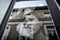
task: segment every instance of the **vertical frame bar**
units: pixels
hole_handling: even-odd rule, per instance
[[[57,32],[60,38],[60,11],[58,6],[56,0],[46,0],[48,7],[50,10],[52,17],[53,20],[56,28]]]
[[[14,5],[16,1],[15,0],[11,0],[10,5],[9,3],[8,9],[7,9],[3,19],[0,25],[0,40],[1,40],[3,33],[5,28],[10,15]],[[5,0],[3,0],[3,1],[4,1]]]

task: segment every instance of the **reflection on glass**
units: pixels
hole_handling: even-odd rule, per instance
[[[53,23],[50,12],[49,11],[47,7],[48,6],[39,6],[41,7],[37,6],[36,7],[32,7],[18,8],[12,10],[14,11],[12,11],[10,16],[6,27],[3,35],[2,40],[50,40],[49,35],[48,28],[51,28],[52,31],[52,29],[51,26],[55,26],[53,24]],[[47,28],[46,26],[48,25],[50,27]],[[52,32],[56,34],[56,30],[55,32]],[[56,28],[53,27],[53,28],[54,29]],[[51,37],[51,39],[52,39],[52,38]]]
[[[21,38],[25,37],[26,39],[33,40],[35,38],[33,37],[36,32],[40,29],[40,26],[42,26],[42,23],[38,21],[38,19],[31,13],[32,11],[32,9],[30,8],[24,10],[25,21],[17,25],[17,30],[19,34],[19,40],[21,39],[22,40]],[[31,14],[29,15],[26,14]],[[26,21],[28,22],[25,22]],[[25,40],[25,39],[24,38],[24,40]]]

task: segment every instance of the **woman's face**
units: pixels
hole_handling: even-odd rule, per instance
[[[40,23],[36,23],[38,20],[33,14],[30,14],[32,12],[31,9],[26,9],[24,13],[26,13],[23,15],[25,15],[26,19],[27,23],[25,24],[25,28],[28,33],[32,35],[36,33],[40,28],[41,24],[40,26]],[[27,13],[30,15],[27,15],[26,15]],[[28,11],[29,12],[27,12],[27,11]]]
[[[41,25],[38,23],[34,23],[36,22],[32,23],[27,23],[25,24],[25,28],[28,33],[32,35],[36,33],[40,28]]]

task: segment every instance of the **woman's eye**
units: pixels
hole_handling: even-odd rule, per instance
[[[23,27],[28,28],[28,26],[26,25]]]
[[[28,29],[32,29],[32,26],[31,25],[27,26],[30,28]]]
[[[35,19],[29,19],[29,21],[33,21]]]

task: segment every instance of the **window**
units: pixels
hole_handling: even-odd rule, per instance
[[[13,9],[13,12],[17,12],[19,10],[17,9]]]
[[[49,12],[44,12],[44,14],[49,14]]]
[[[54,26],[47,26],[47,28],[54,28]]]

